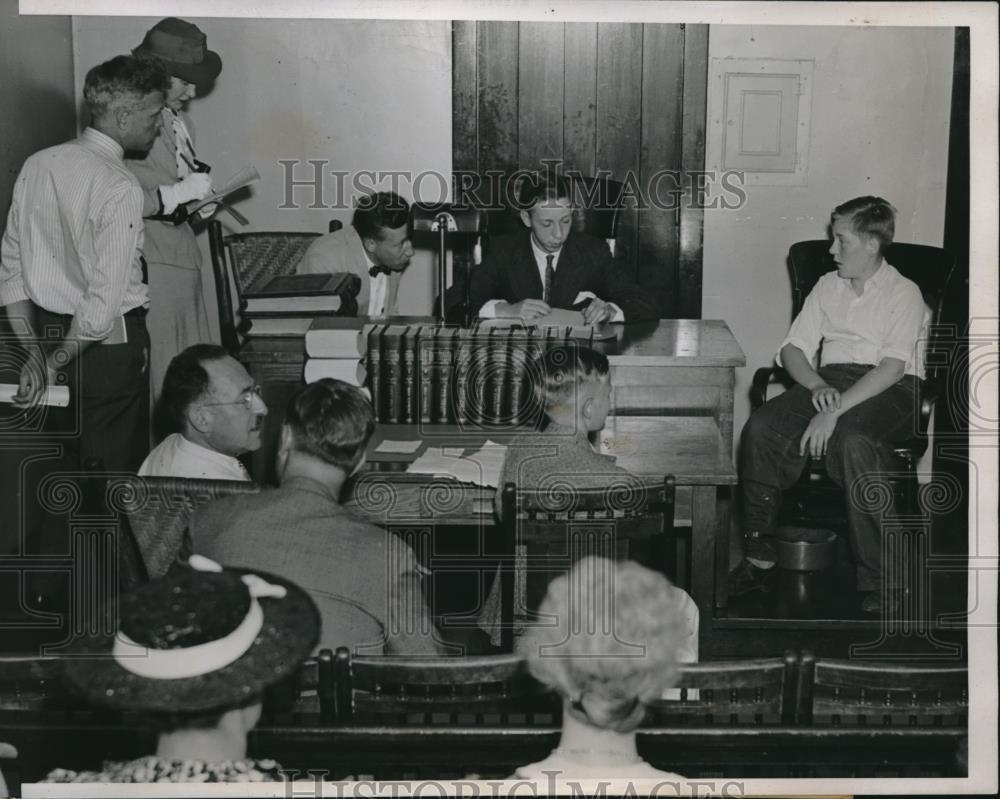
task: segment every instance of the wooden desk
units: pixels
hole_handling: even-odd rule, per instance
[[[599,451],[616,456],[617,464],[635,473],[660,479],[667,474],[674,474],[678,486],[691,486],[692,498],[691,594],[701,613],[703,635],[710,630],[714,606],[725,606],[725,579],[728,568],[728,498],[724,487],[735,485],[738,478],[714,418],[704,417],[610,417],[599,438]],[[503,432],[466,432],[454,425],[379,425],[368,449],[368,471],[355,479],[349,488],[352,497],[345,504],[373,523],[392,526],[465,525],[483,529],[497,524],[493,512],[494,489],[474,487],[443,477],[405,474],[402,470],[430,447],[463,447],[467,454],[479,448],[487,439],[505,444],[514,434]],[[413,453],[388,453],[375,451],[385,440],[419,442]]]
[[[725,322],[720,320],[660,320],[635,324],[613,325],[618,335],[615,339],[596,343],[594,347],[608,356],[612,372],[612,413],[617,416],[711,416],[715,421],[727,453],[731,458],[733,446],[733,389],[735,368],[745,366],[745,356]],[[249,338],[238,356],[250,373],[263,388],[263,397],[270,410],[262,432],[263,446],[251,457],[250,471],[259,482],[274,483],[273,460],[284,408],[289,398],[301,384],[305,360],[304,341],[301,337]]]

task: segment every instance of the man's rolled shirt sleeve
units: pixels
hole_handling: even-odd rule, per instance
[[[86,289],[74,311],[74,316],[82,339],[100,340],[106,338],[112,330],[115,321],[121,314],[124,295],[129,285],[142,230],[143,194],[138,184],[131,184],[116,191],[101,208],[93,229],[95,260],[89,268],[85,268]]]
[[[26,291],[23,279],[19,234],[19,206],[22,201],[24,184],[24,179],[20,175],[16,183],[6,226],[0,246],[0,306],[5,306],[30,299]]]

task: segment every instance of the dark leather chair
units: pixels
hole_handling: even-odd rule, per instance
[[[936,356],[941,350],[944,331],[939,323],[944,298],[955,270],[955,258],[941,248],[907,243],[894,243],[886,249],[885,259],[905,277],[917,284],[931,313],[925,352],[925,380],[921,388],[914,437],[894,449],[901,477],[893,480],[893,491],[902,502],[901,509],[907,515],[919,515],[916,466],[927,447],[927,433],[932,410],[943,390],[941,366],[948,361]],[[779,523],[842,530],[846,529],[843,492],[826,475],[822,460],[813,459],[797,485],[785,493]],[[792,290],[793,320],[800,312],[806,298],[822,275],[837,268],[829,252],[830,244],[826,239],[797,242],[789,250],[788,267]],[[789,386],[794,383],[784,370],[773,366],[758,369],[753,376],[750,394],[751,406],[754,411],[764,403],[768,386],[773,381]]]
[[[214,218],[208,225],[210,251],[216,291],[221,343],[234,357],[241,347],[240,327],[237,323],[236,314],[244,294],[261,286],[274,276],[292,274],[308,248],[321,234],[312,232],[247,232],[224,235],[221,222]],[[329,233],[338,230],[343,226],[339,220],[330,220]]]

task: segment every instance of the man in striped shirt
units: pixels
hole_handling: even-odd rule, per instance
[[[83,94],[92,122],[77,140],[40,151],[27,159],[16,182],[8,221],[0,249],[0,299],[28,355],[20,374],[15,404],[27,408],[42,402],[48,386],[69,385],[71,400],[67,411],[49,409],[44,428],[65,435],[66,468],[79,469],[88,461],[100,461],[108,471],[136,471],[148,449],[148,338],[144,319],[148,302],[142,253],[142,188],[123,162],[124,152],[148,150],[156,137],[169,79],[160,64],[130,56],[119,56],[88,71]]]

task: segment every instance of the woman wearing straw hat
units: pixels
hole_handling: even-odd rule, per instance
[[[274,761],[246,759],[247,735],[259,720],[264,689],[291,674],[316,646],[321,622],[314,602],[295,584],[274,575],[225,569],[209,559],[193,555],[190,569],[179,569],[120,598],[119,631],[112,637],[90,639],[66,662],[65,677],[72,690],[90,701],[116,710],[142,713],[159,731],[155,754],[129,762],[105,763],[102,772],[76,772],[58,768],[49,774],[47,782],[232,782],[281,780],[281,769]]]
[[[567,781],[607,779],[633,781],[683,781],[683,777],[656,769],[638,755],[635,732],[645,717],[646,706],[678,682],[677,653],[683,637],[683,623],[678,594],[665,577],[631,561],[619,562],[591,555],[578,561],[569,573],[552,580],[538,613],[545,622],[529,628],[516,647],[526,658],[532,676],[563,695],[563,726],[559,745],[545,760],[519,768],[513,778],[531,780],[550,793],[567,793]]]
[[[150,337],[150,383],[154,400],[158,396],[167,366],[173,357],[191,345],[210,341],[210,329],[202,292],[201,271],[202,257],[193,230],[187,222],[187,203],[205,198],[211,191],[208,167],[195,156],[193,124],[183,109],[196,94],[204,94],[222,70],[219,54],[207,48],[205,34],[194,24],[173,17],[162,20],[147,32],[141,44],[132,51],[135,55],[157,59],[164,64],[171,76],[171,84],[161,116],[161,132],[146,157],[127,159],[126,163],[143,187],[145,228],[144,253],[148,268],[150,307],[146,322]]]

